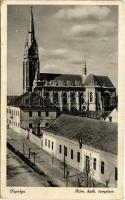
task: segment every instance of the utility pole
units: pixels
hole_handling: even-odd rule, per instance
[[[25,151],[24,140],[23,143],[23,153],[25,156]]]
[[[87,178],[86,183],[86,187],[90,186],[89,185],[89,178],[90,166],[90,162],[89,157],[87,157],[86,162],[86,174]]]
[[[28,127],[27,129],[28,133],[27,136],[27,140],[29,140],[29,133],[30,129]]]
[[[68,182],[69,170],[67,170],[66,177],[66,187],[68,187]]]
[[[34,152],[33,151],[34,159],[34,165],[35,163],[36,153]]]
[[[86,187],[88,187],[88,177],[89,173],[87,171],[87,176]]]
[[[90,174],[90,188],[91,186],[91,172]]]
[[[64,147],[64,179],[65,177],[65,170],[66,166],[65,159],[65,144]]]
[[[31,148],[29,148],[29,157],[28,158],[30,159],[31,152]]]
[[[54,161],[54,151],[52,154],[52,165]]]

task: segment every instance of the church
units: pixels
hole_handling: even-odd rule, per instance
[[[50,100],[60,111],[108,111],[112,110],[111,103],[112,99],[116,99],[116,89],[113,84],[109,77],[101,75],[87,74],[87,66],[85,60],[81,75],[66,74],[44,73],[40,72],[40,63],[38,51],[38,45],[35,36],[35,32],[33,14],[32,7],[31,9],[30,24],[28,32],[28,38],[26,41],[25,46],[23,66],[23,93],[34,92],[42,97],[42,98]]]

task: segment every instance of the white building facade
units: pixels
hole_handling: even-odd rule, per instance
[[[21,111],[19,107],[9,106],[7,106],[7,124],[8,128],[12,128],[19,132],[20,131],[21,121]]]
[[[117,187],[117,161],[118,135],[117,131],[118,131],[117,123],[108,123],[104,121],[99,120],[91,119],[84,117],[70,115],[62,114],[49,126],[44,130],[43,137],[43,149],[53,156],[62,161],[84,173],[86,173],[89,166],[89,173],[91,174],[92,178],[105,185],[106,187],[107,183],[109,187]]]
[[[96,149],[86,145],[83,145],[81,149],[80,150],[79,144],[80,143],[61,136],[55,135],[46,131],[44,131],[43,136],[43,149],[56,158],[63,162],[64,162],[64,148],[66,149],[65,152],[65,163],[79,170],[84,172],[86,168],[87,160],[89,160],[91,177],[92,178],[106,185],[106,181],[109,181],[108,187],[117,187],[117,156],[110,153],[105,152],[98,149]]]
[[[21,128],[26,129],[31,129],[35,131],[37,131],[38,126],[40,127],[38,128],[43,128],[49,125],[52,121],[56,119],[57,115],[56,108],[51,105],[45,104],[46,102],[47,101],[43,102],[43,100],[41,97],[34,93],[26,93],[28,94],[24,94],[16,98],[14,101],[9,103],[7,107],[7,124],[8,128],[13,128],[15,131],[20,132],[21,130]]]

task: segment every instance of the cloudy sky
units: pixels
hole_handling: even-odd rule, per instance
[[[106,75],[110,77],[113,83],[117,89],[118,63],[118,10],[117,6],[98,6],[76,5],[78,6],[70,5],[34,5],[33,9],[35,25],[35,31],[36,37],[38,44],[39,50],[40,64],[40,68],[41,72],[63,73],[78,74],[82,74],[82,68],[84,64],[84,55],[87,62],[87,73],[90,74],[91,73],[101,75]],[[23,61],[24,47],[26,39],[28,35],[28,30],[30,15],[30,6],[22,5],[9,5],[8,8],[8,52],[8,63],[7,67],[8,83],[8,94],[11,95],[18,94],[18,95],[22,93],[23,83]]]

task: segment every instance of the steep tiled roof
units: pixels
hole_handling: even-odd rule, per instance
[[[16,98],[12,101],[8,103],[8,106],[11,106],[23,108],[36,109],[40,109],[38,110],[45,108],[51,109],[49,108],[55,108],[55,106],[47,99],[43,98],[35,93],[34,92],[30,93],[32,92],[28,93],[25,93],[20,96]]]
[[[114,86],[111,81],[107,76],[99,76],[91,74],[87,76],[83,84],[85,85],[96,86],[113,87],[114,87]]]
[[[78,137],[80,136],[83,140],[83,144],[88,145],[97,149],[103,150],[103,151],[115,154],[117,154],[117,148],[118,136],[117,132],[118,132],[117,128],[117,124],[113,123],[110,123],[98,120],[82,117],[70,115],[62,114],[61,116],[56,119],[56,121],[51,124],[46,130],[56,135],[62,136],[70,139],[78,141]]]
[[[75,81],[75,80],[78,81],[82,82],[82,76],[81,75],[67,74],[60,74],[46,73],[40,73],[40,80],[48,80],[48,81],[52,80],[59,81],[57,80],[62,80]]]
[[[91,74],[87,76],[84,82],[82,84],[82,75],[66,74],[62,74],[46,73],[40,73],[40,80],[43,81],[43,80],[50,81],[58,82],[59,81],[68,81],[72,83],[75,81],[79,82],[80,85],[87,86],[85,85],[94,86],[109,87],[113,87],[114,89],[114,86],[111,81],[107,76],[99,76]]]

